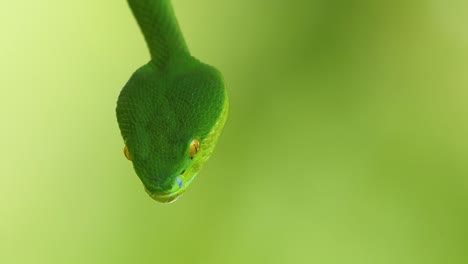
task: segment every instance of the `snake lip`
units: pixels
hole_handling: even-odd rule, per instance
[[[193,179],[194,178],[189,179],[186,183],[182,185],[182,181],[178,182],[180,189],[176,191],[171,193],[172,192],[154,191],[152,192],[145,187],[145,189],[149,196],[155,200],[161,203],[167,203],[167,204],[175,202],[185,191]]]
[[[171,192],[155,191],[152,192],[145,187],[145,189],[149,196],[156,201],[167,204],[172,203],[179,199],[186,190],[195,177],[197,173],[195,173],[186,181],[180,189],[175,192],[169,193]]]
[[[147,189],[145,187],[146,192],[150,195],[150,197],[157,201],[161,203],[166,203],[168,204],[176,201],[182,194],[185,190],[181,190],[177,192],[173,193],[155,192],[151,192]]]

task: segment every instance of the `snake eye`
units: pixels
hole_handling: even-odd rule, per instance
[[[200,148],[200,142],[196,139],[195,139],[191,142],[189,150],[190,156],[190,158],[192,158],[199,152]]]
[[[130,154],[130,153],[127,146],[125,144],[124,150],[124,154],[126,158],[130,161],[132,161]]]

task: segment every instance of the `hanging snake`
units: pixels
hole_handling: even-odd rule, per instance
[[[212,153],[224,126],[228,115],[228,99],[222,75],[216,68],[202,62],[191,55],[180,29],[170,0],[128,0],[129,5],[145,38],[151,57],[150,61],[135,71],[119,94],[116,111],[118,124],[125,144],[124,151],[126,158],[132,162],[135,171],[150,196],[157,201],[166,203],[175,201],[189,186]]]

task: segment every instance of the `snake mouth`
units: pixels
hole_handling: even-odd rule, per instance
[[[184,191],[181,191],[173,193],[166,193],[158,192],[152,193],[147,189],[145,187],[145,189],[150,196],[152,198],[156,201],[162,203],[169,203],[167,204],[174,202],[181,196]]]
[[[177,183],[179,183],[179,187],[176,191],[168,192],[157,191],[153,192],[149,191],[145,186],[145,189],[149,196],[155,200],[156,201],[162,203],[166,203],[168,204],[176,201],[186,190],[195,177],[196,173],[187,179],[181,175],[177,179],[181,178],[180,182]]]

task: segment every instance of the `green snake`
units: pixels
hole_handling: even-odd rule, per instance
[[[142,182],[148,194],[157,201],[165,203],[175,201],[189,186],[203,165],[210,157],[221,133],[228,115],[228,99],[222,75],[217,69],[200,61],[191,55],[183,37],[173,10],[170,0],[128,0],[129,5],[146,40],[152,59],[133,74],[120,93],[117,103],[116,113],[119,126],[125,144],[124,151],[125,155],[133,164],[134,170]]]

